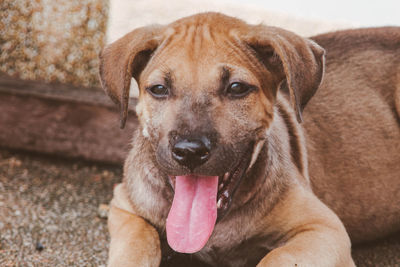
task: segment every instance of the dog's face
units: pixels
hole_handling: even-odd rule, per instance
[[[214,13],[207,13],[183,19],[164,27],[153,27],[141,28],[127,35],[104,50],[102,57],[101,76],[103,85],[112,98],[122,106],[122,122],[126,117],[129,85],[132,75],[138,82],[140,90],[139,101],[136,109],[141,125],[143,135],[153,148],[156,165],[166,176],[159,179],[168,179],[175,191],[175,195],[179,194],[178,179],[185,189],[194,185],[194,180],[211,180],[206,187],[212,191],[215,186],[217,191],[216,199],[219,217],[228,209],[235,191],[245,176],[246,171],[257,157],[274,117],[274,105],[277,92],[280,86],[287,88],[299,120],[301,119],[301,110],[318,87],[322,77],[323,50],[314,43],[283,30],[261,26],[250,26],[239,20]]]
[[[140,86],[139,103],[136,110],[143,128],[143,133],[153,145],[159,167],[171,176],[190,174],[213,176],[221,176],[232,171],[241,162],[250,158],[256,141],[265,138],[265,132],[273,116],[274,92],[277,86],[274,77],[244,45],[238,44],[234,38],[226,34],[215,33],[210,37],[210,25],[198,26],[189,25],[175,29],[166,39],[168,40],[161,50],[156,50],[141,74],[139,82]]]

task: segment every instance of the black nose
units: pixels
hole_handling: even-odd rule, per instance
[[[211,147],[209,138],[204,137],[196,139],[184,139],[179,141],[173,146],[172,151],[172,155],[174,159],[180,164],[187,167],[191,170],[201,165],[209,159]]]

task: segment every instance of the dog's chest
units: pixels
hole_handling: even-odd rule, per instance
[[[201,261],[205,262],[211,266],[226,266],[233,267],[252,266],[256,266],[259,261],[270,251],[268,243],[266,240],[258,237],[254,237],[243,241],[239,244],[235,246],[218,247],[208,246],[196,255]]]
[[[265,255],[270,251],[263,240],[250,239],[235,247],[216,248],[218,247],[204,248],[202,251],[195,254],[182,254],[173,252],[168,249],[168,255],[164,255],[162,262],[161,267],[166,267],[170,266],[179,267],[184,267],[188,266],[195,267],[209,267],[213,266],[218,267],[233,267],[256,266]]]
[[[256,231],[256,225],[249,221],[245,225],[237,221],[231,221],[227,223],[217,224],[213,233],[206,245],[201,251],[194,254],[182,254],[174,252],[170,249],[166,241],[166,237],[162,236],[163,250],[163,255],[165,255],[162,266],[215,266],[222,267],[227,266],[231,267],[254,266],[273,248],[274,244],[272,236],[267,236]]]

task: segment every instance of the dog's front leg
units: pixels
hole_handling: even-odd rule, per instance
[[[282,240],[278,247],[265,256],[257,266],[261,267],[270,266],[310,267],[313,266],[317,267],[333,266],[342,267],[355,266],[351,256],[351,247],[350,240],[344,227],[339,218],[310,191],[302,188],[298,188],[291,191],[286,198],[281,201],[274,209],[271,215],[273,219],[269,222],[278,228],[273,230],[283,233]]]
[[[108,217],[108,226],[111,238],[109,254],[108,266],[113,267],[135,266],[152,267],[158,267],[161,260],[161,253],[159,236],[155,228],[148,223],[142,218],[134,213],[127,200],[127,198],[121,183],[114,190],[114,197],[110,205],[110,209]]]

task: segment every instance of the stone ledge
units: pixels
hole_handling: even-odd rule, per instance
[[[35,81],[27,81],[15,79],[2,75],[0,79],[0,146],[14,149],[37,152],[71,158],[82,158],[86,160],[121,164],[129,150],[130,139],[134,130],[137,126],[138,122],[134,112],[135,101],[131,101],[130,112],[126,126],[122,131],[119,127],[119,115],[116,107],[108,98],[101,89],[95,90],[87,90],[63,84],[51,84]]]

